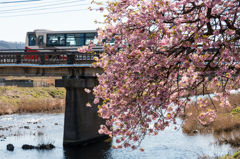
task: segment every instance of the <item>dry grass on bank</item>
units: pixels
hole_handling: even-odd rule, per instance
[[[196,102],[191,103],[188,109],[186,109],[186,114],[188,113],[192,113],[191,117],[186,116],[180,117],[185,120],[184,124],[182,126],[184,134],[185,133],[191,134],[195,131],[193,130],[206,131],[212,131],[218,133],[224,131],[230,131],[234,129],[235,128],[240,128],[240,114],[238,113],[231,113],[232,110],[238,106],[240,106],[240,93],[236,94],[231,94],[230,99],[231,108],[224,108],[219,106],[220,102],[218,101],[213,101],[214,105],[210,102],[209,98],[207,103],[211,103],[206,107],[206,110],[211,109],[217,111],[217,116],[216,118],[210,125],[204,126],[198,123],[197,118],[202,111],[203,113],[203,111],[199,106],[194,103]]]
[[[66,92],[65,88],[45,87],[0,87],[0,115],[7,114],[19,113],[36,112],[46,112],[54,110],[64,110],[65,106],[65,96]]]
[[[185,110],[186,114],[188,113],[192,113],[191,117],[187,116],[179,116],[184,120],[184,124],[182,126],[182,131],[185,133],[192,135],[198,132],[201,133],[211,133],[215,139],[216,142],[212,144],[220,145],[227,144],[234,148],[239,148],[240,146],[240,135],[239,131],[240,125],[240,93],[236,94],[231,94],[230,97],[230,101],[231,107],[229,108],[224,108],[219,106],[221,102],[217,101],[213,101],[214,105],[210,102],[210,99],[207,99],[209,104],[206,108],[205,112],[209,109],[213,109],[213,110],[217,111],[217,116],[214,121],[210,124],[205,126],[201,124],[198,123],[197,118],[198,117],[200,113],[204,111],[195,103],[197,102],[192,102],[189,107],[189,108]],[[228,156],[220,157],[218,158],[225,158],[229,159],[233,156],[229,155]]]

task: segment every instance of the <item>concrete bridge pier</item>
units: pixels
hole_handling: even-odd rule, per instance
[[[108,137],[107,135],[99,134],[98,130],[101,124],[105,124],[105,120],[99,117],[97,111],[98,110],[97,105],[93,103],[94,97],[93,93],[87,93],[83,90],[86,88],[92,89],[93,87],[97,85],[97,79],[93,78],[80,79],[73,78],[64,79],[56,80],[55,83],[56,87],[66,87],[66,101],[65,114],[64,129],[64,133],[63,146],[79,146],[107,139]],[[85,105],[89,102],[93,107],[88,107]]]

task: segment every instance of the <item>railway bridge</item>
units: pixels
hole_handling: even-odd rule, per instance
[[[93,73],[101,73],[104,71],[100,68],[91,68],[91,63],[94,62],[93,57],[99,54],[86,54],[80,53],[76,50],[36,50],[29,52],[29,50],[13,49],[10,50],[0,50],[0,76],[62,76],[62,79],[55,80],[55,87],[66,87],[66,97],[64,129],[63,145],[68,146],[83,145],[106,139],[108,136],[97,133],[101,124],[106,124],[103,119],[98,117],[97,110],[97,105],[93,104],[94,95],[91,93],[89,94],[84,91],[84,87],[91,89],[99,83]],[[90,102],[93,107],[86,107],[86,102]]]

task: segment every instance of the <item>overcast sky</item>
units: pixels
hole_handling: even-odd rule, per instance
[[[31,31],[35,29],[48,29],[56,31],[73,30],[91,30],[95,29],[101,25],[98,24],[94,24],[94,20],[103,20],[103,15],[98,11],[90,11],[87,9],[90,5],[93,8],[99,8],[99,6],[94,6],[90,4],[92,0],[0,0],[0,40],[8,41],[12,41],[25,42],[26,32]]]

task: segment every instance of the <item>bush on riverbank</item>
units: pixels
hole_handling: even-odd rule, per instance
[[[185,133],[191,134],[195,131],[193,130],[206,131],[212,131],[216,133],[218,133],[224,131],[230,131],[234,129],[235,128],[240,128],[240,114],[235,112],[239,110],[238,109],[237,107],[240,103],[240,93],[236,94],[231,94],[230,99],[231,108],[220,107],[220,102],[218,101],[212,101],[209,99],[207,100],[209,104],[207,105],[206,110],[211,109],[215,110],[217,112],[217,116],[213,122],[209,125],[203,125],[198,123],[197,118],[199,114],[203,111],[200,107],[200,106],[195,103],[197,102],[192,102],[189,107],[185,110],[185,114],[192,113],[190,117],[186,115],[181,117],[181,118],[185,120],[184,124],[182,126],[184,134]]]
[[[65,88],[47,87],[0,87],[0,115],[7,114],[19,113],[36,112],[41,112],[55,110],[63,110],[65,106],[65,96],[66,92]]]

